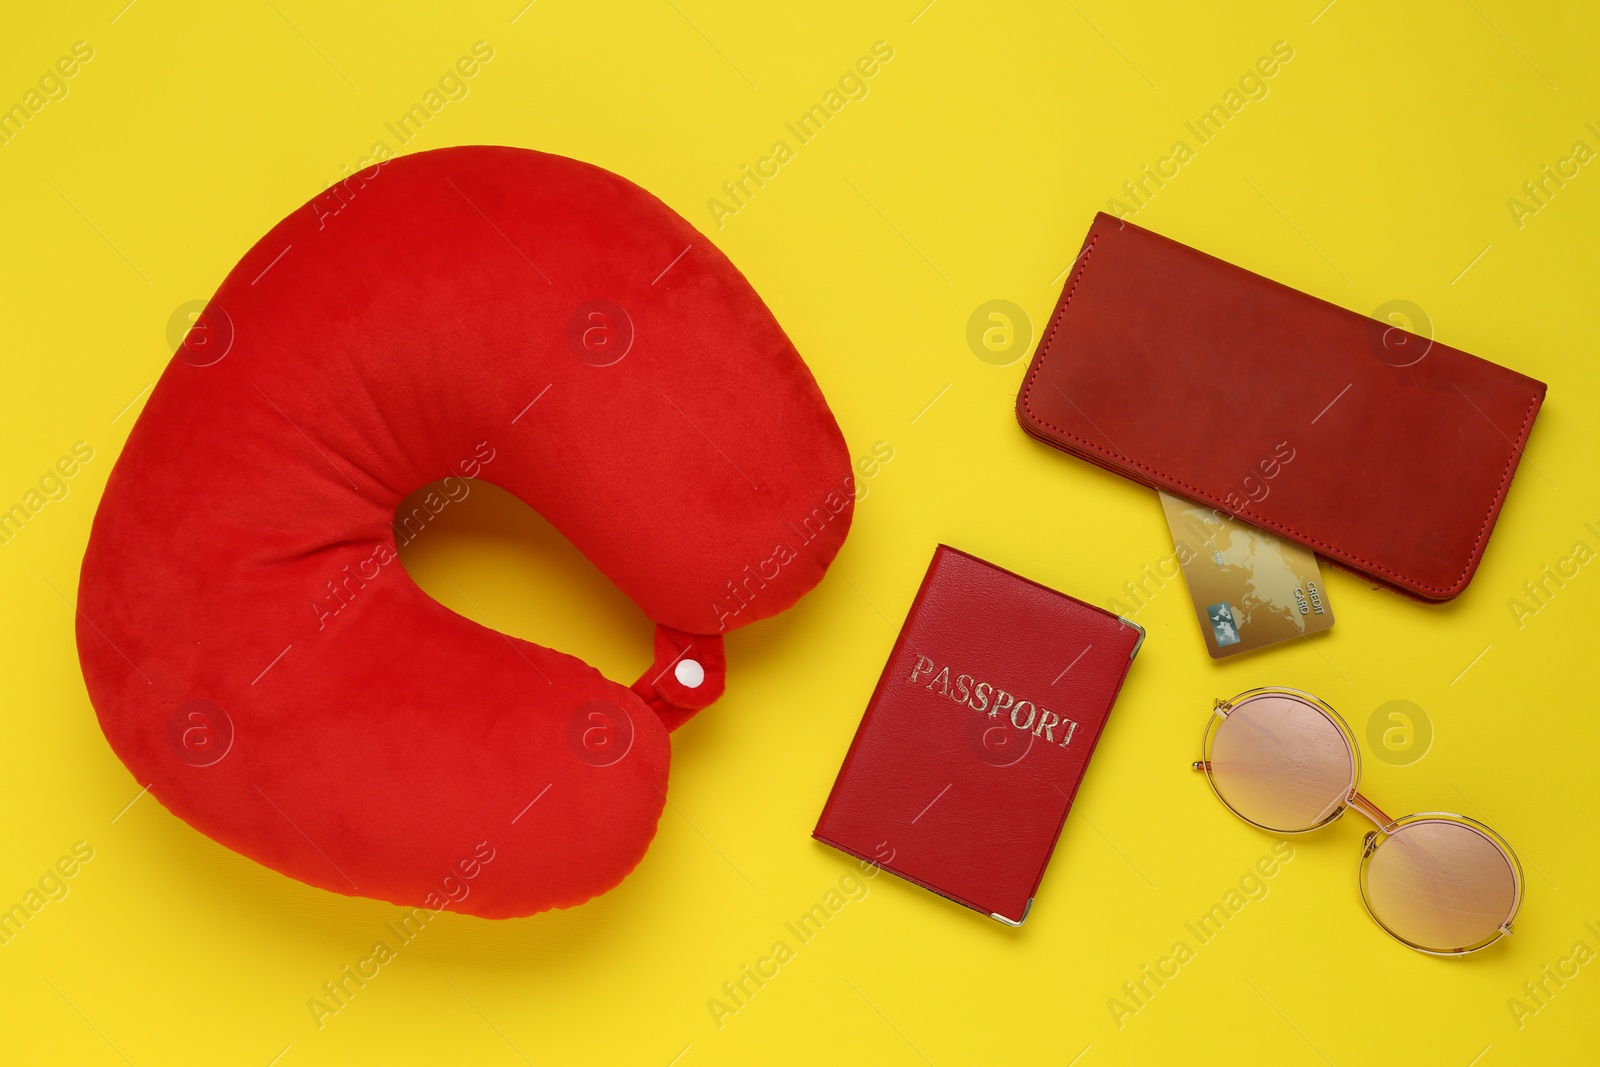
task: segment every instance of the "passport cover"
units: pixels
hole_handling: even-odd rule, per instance
[[[1375,582],[1424,601],[1444,601],[1462,592],[1475,572],[1547,388],[1543,382],[1328,303],[1103,213],[1096,217],[1019,391],[1017,413],[1024,430],[1041,440],[1146,485],[1201,502],[1311,549]],[[1292,464],[1276,458],[1292,450]]]
[[[939,545],[852,742],[813,837],[1003,922],[1016,925],[1024,921],[1109,713],[1145,632],[1124,619],[945,545]]]

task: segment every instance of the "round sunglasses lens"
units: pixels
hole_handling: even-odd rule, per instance
[[[1513,863],[1499,844],[1467,824],[1442,819],[1425,819],[1403,825],[1380,843],[1365,861],[1363,891],[1370,910],[1381,925],[1404,941],[1428,951],[1455,952],[1483,946],[1511,919],[1518,897],[1518,877]]]
[[[1356,761],[1343,729],[1317,706],[1290,694],[1268,693],[1252,697],[1234,706],[1214,731],[1209,754],[1211,777],[1219,796],[1235,812],[1254,824],[1281,832],[1307,831],[1327,821],[1341,808],[1354,784]]]

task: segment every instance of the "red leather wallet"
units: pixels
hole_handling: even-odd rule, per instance
[[[1446,345],[1410,335],[1102,213],[1096,217],[1021,387],[1016,410],[1024,430],[1045,442],[1144,484],[1201,502],[1301,544],[1379,584],[1424,601],[1444,601],[1462,592],[1475,572],[1547,387],[1538,381]]]
[[[814,831],[815,838],[1013,926],[1025,918],[1108,715],[1143,637],[1137,625],[945,545],[938,546]]]

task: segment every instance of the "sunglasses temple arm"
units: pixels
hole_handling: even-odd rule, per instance
[[[1192,762],[1192,769],[1197,772],[1209,771],[1210,768],[1209,761],[1201,760]]]

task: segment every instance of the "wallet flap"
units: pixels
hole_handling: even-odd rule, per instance
[[[1046,442],[1138,481],[1204,503],[1308,547],[1372,580],[1419,599],[1441,602],[1462,592],[1475,571],[1545,393],[1544,383],[1445,345],[1405,333],[1396,346],[1395,328],[1308,295],[1103,213],[1097,216],[1036,352],[1018,397],[1017,414],[1025,430]]]

